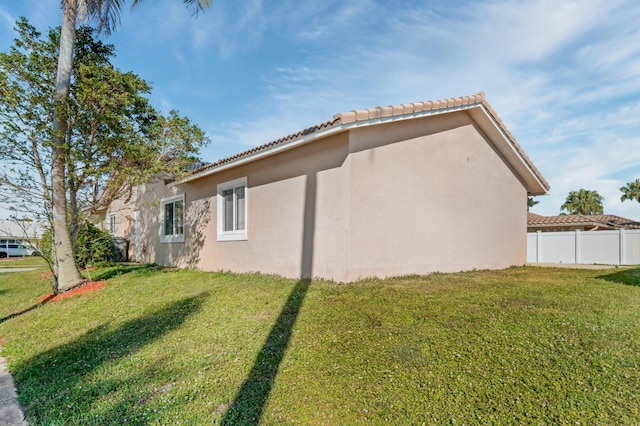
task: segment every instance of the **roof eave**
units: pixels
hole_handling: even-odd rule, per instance
[[[330,125],[280,143],[276,143],[272,146],[225,161],[218,165],[213,165],[169,184],[172,186],[190,182],[232,168],[283,152],[325,137],[355,128],[443,114],[459,111],[466,111],[488,138],[490,142],[523,183],[529,195],[545,195],[550,187],[489,105],[484,99],[484,94],[480,93],[474,96],[438,101],[434,101],[355,111],[338,114],[332,120],[319,126]]]
[[[524,184],[528,195],[532,196],[545,195],[549,189],[549,185],[534,167],[528,158],[519,150],[519,146],[513,138],[496,119],[493,112],[484,103],[474,105],[468,109],[468,112],[481,129],[489,138],[496,149],[504,158]]]
[[[315,140],[323,138],[346,130],[341,124],[330,128],[320,130],[304,135],[281,144],[273,146],[225,163],[218,166],[212,167],[185,177],[170,184],[170,186],[182,184],[224,171],[225,170],[237,167],[241,165],[249,163],[292,149],[309,143]]]

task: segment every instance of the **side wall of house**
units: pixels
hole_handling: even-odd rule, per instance
[[[349,281],[369,276],[391,276],[505,267],[526,262],[526,190],[465,111],[418,119],[407,120],[353,129],[265,158],[180,185],[166,186],[161,183],[147,190],[139,201],[142,235],[140,261],[213,271],[220,270],[272,273],[290,277],[321,277]],[[217,241],[217,185],[245,177],[247,181],[247,219],[248,239],[240,241]],[[184,242],[160,243],[161,198],[185,193],[185,221]],[[129,221],[130,254],[135,252],[133,222]]]
[[[344,165],[348,150],[348,134],[343,133],[272,156],[175,187],[175,193],[185,193],[185,243],[161,243],[157,241],[153,245],[154,261],[162,265],[195,268],[212,271],[221,270],[272,273],[294,278],[320,276],[343,281],[347,279],[347,234],[346,229],[348,198],[348,168]],[[217,241],[217,184],[247,177],[247,221],[248,239],[243,241]]]
[[[158,179],[149,183],[138,186],[127,201],[123,198],[114,200],[109,206],[103,222],[103,229],[108,229],[107,217],[111,214],[115,215],[115,232],[112,236],[128,239],[128,260],[143,263],[152,263],[157,262],[156,258],[160,236],[161,217],[160,204],[161,199],[175,194],[178,189],[164,184],[162,180]],[[136,216],[138,220],[139,236],[136,238]]]
[[[457,112],[424,119],[417,119],[351,130],[349,164],[351,171],[349,225],[350,280],[371,276],[390,276],[466,270],[502,268],[526,262],[526,189],[476,127],[466,112]]]

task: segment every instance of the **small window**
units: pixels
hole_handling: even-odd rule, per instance
[[[106,220],[106,226],[107,230],[111,235],[115,235],[116,229],[116,217],[115,213],[112,213],[107,215]]]
[[[184,242],[184,194],[179,195],[161,200],[161,211],[162,216],[161,221],[162,225],[161,234],[161,242]]]
[[[217,187],[217,231],[218,241],[243,240],[248,240],[247,225],[247,177],[242,178],[220,184]]]

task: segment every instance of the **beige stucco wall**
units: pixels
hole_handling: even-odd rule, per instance
[[[165,186],[160,182],[143,194],[137,204],[142,222],[142,254],[138,260],[169,266],[190,267],[212,271],[223,270],[270,273],[291,277],[322,277],[346,282],[369,276],[391,276],[465,270],[476,268],[501,268],[526,262],[526,190],[477,128],[466,111],[353,129],[287,151],[180,185]],[[248,241],[217,241],[216,185],[247,176]],[[160,215],[159,202],[162,197],[185,193],[185,243],[160,243]],[[131,219],[127,230],[131,255],[135,254],[133,224]]]
[[[291,277],[325,276],[343,281],[347,279],[347,234],[346,230],[348,174],[344,164],[348,150],[348,133],[338,135],[201,179],[174,187],[176,193],[185,193],[185,243],[161,243],[157,238],[150,244],[155,257],[152,261],[168,266],[191,267],[209,271],[224,270],[270,273]],[[217,209],[216,198],[217,184],[247,176],[248,241],[217,241]]]
[[[526,262],[526,190],[479,132],[465,111],[426,119],[357,129],[351,131],[349,165],[351,170],[350,189],[350,280],[371,276],[391,276],[467,270],[478,268],[502,268]]]
[[[112,202],[106,212],[103,221],[103,229],[107,229],[106,217],[110,214],[115,214],[115,231],[114,236],[125,238],[129,241],[128,254],[128,259],[135,262],[152,263],[157,262],[160,231],[160,221],[161,215],[159,204],[161,199],[176,194],[178,189],[167,185],[159,179],[139,186],[134,190],[129,200],[117,199]],[[136,211],[139,212],[140,241],[138,241],[139,247],[136,253],[135,222]]]

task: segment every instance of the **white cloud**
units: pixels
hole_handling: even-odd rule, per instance
[[[637,203],[620,203],[618,187],[638,176],[640,145],[640,32],[640,3],[634,0],[507,0],[443,2],[392,0],[329,0],[321,2],[296,0],[229,2],[216,2],[195,20],[180,1],[156,0],[123,12],[122,24],[112,38],[122,57],[121,68],[134,70],[155,84],[154,95],[162,109],[179,108],[207,129],[215,142],[204,154],[211,161],[269,141],[331,118],[336,113],[353,109],[472,94],[484,89],[490,102],[551,185],[553,191],[534,210],[556,215],[568,192],[583,187],[598,190],[605,198],[606,212],[640,212]],[[29,2],[32,23],[59,22],[59,3]],[[14,15],[12,5],[0,7],[0,22]]]
[[[16,20],[16,17],[15,17],[4,9],[4,8],[0,7],[0,22],[3,22],[3,27],[8,28],[13,28],[14,25]]]

